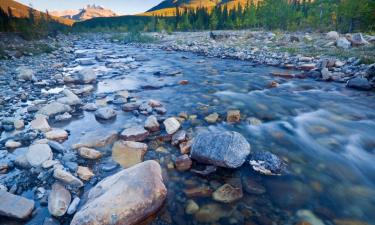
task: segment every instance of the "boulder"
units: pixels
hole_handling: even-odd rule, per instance
[[[344,37],[340,37],[342,38],[337,39],[336,44],[337,47],[345,49],[349,49],[351,47],[351,43]]]
[[[150,116],[146,119],[144,127],[151,132],[154,132],[159,130],[160,126],[157,120],[156,116],[152,115]]]
[[[57,102],[68,105],[72,106],[76,105],[81,104],[81,101],[79,97],[71,91],[68,89],[64,89],[62,93],[66,96],[58,99],[57,98]]]
[[[230,123],[235,123],[239,122],[241,118],[240,111],[238,110],[231,110],[227,112],[227,122]]]
[[[109,107],[102,107],[104,108],[99,108],[95,113],[95,117],[99,119],[108,120],[116,117],[117,115],[116,111]]]
[[[51,160],[53,156],[52,151],[49,145],[47,144],[36,144],[29,146],[28,150],[26,153],[26,158],[28,162],[31,166],[38,167],[42,165],[42,163],[48,160]]]
[[[335,40],[339,39],[339,33],[335,31],[331,31],[326,34],[327,39],[337,41]]]
[[[31,121],[31,128],[37,130],[44,132],[47,132],[51,130],[51,128],[47,120],[44,116],[36,116],[36,118],[35,119]]]
[[[33,70],[23,66],[16,68],[17,78],[21,80],[29,81],[33,80],[34,76],[34,72]]]
[[[250,145],[246,139],[239,133],[231,131],[224,132],[203,132],[197,135],[194,139],[191,149],[190,154],[191,158],[196,160],[202,163],[210,164],[222,167],[231,168],[238,168],[245,162],[246,158],[250,153]]]
[[[45,115],[49,117],[54,116],[58,114],[63,114],[63,113],[72,111],[72,109],[69,105],[63,104],[59,102],[51,102],[40,109],[37,113],[40,114]]]
[[[51,215],[56,216],[54,217],[59,217],[63,216],[66,212],[68,208],[71,201],[71,193],[60,184],[56,183],[52,185],[52,189],[48,197],[48,209]]]
[[[24,220],[28,218],[31,214],[34,208],[35,204],[33,200],[30,200],[26,198],[12,194],[3,190],[0,190],[0,216],[4,216],[16,219]]]
[[[174,134],[179,129],[181,125],[179,121],[176,118],[172,117],[167,119],[163,122],[163,123],[168,134]]]
[[[350,43],[351,41],[352,46],[359,46],[369,44],[369,42],[364,39],[362,34],[361,33],[358,33],[351,35],[349,39]]]
[[[142,141],[146,139],[150,133],[141,126],[135,126],[126,129],[122,131],[120,135],[122,139],[126,140],[127,141]]]
[[[114,131],[100,130],[94,130],[96,131],[91,131],[84,134],[80,139],[78,143],[72,145],[72,149],[77,149],[82,147],[95,148],[99,148],[104,147],[113,143],[117,138],[117,131],[113,130]]]
[[[138,142],[128,141],[124,141],[120,140],[120,141],[115,142],[112,148],[112,158],[117,162],[124,168],[128,168],[139,163],[143,161],[143,158],[148,148],[147,144],[142,143]]]
[[[163,182],[160,165],[155,161],[146,161],[129,168],[121,171],[103,180],[90,190],[86,204],[76,213],[71,222],[71,225],[110,225],[114,224],[131,225],[138,224],[156,212],[162,205],[166,197],[167,190]]]
[[[64,82],[68,83],[72,83],[85,84],[93,83],[95,82],[97,78],[97,74],[96,73],[93,69],[89,68],[86,68],[81,70],[76,74],[75,74],[72,76],[68,77],[64,77]]]
[[[358,76],[354,78],[347,81],[346,87],[361,90],[371,90],[372,88],[372,87],[369,81],[365,78]]]

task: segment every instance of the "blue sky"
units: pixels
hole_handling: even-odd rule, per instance
[[[33,7],[44,12],[47,8],[50,11],[56,10],[77,9],[82,8],[88,4],[94,4],[102,6],[105,8],[108,8],[119,14],[132,14],[136,13],[143,12],[154,6],[163,0],[16,0],[22,3],[28,5],[31,3]]]

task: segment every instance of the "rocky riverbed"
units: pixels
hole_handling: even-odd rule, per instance
[[[374,224],[374,172],[375,94],[372,89],[372,66],[359,63],[357,59],[338,58],[327,60],[321,57],[293,56],[287,64],[284,58],[270,57],[266,50],[258,50],[265,55],[263,61],[231,56],[226,48],[222,48],[220,57],[215,54],[222,42],[214,39],[234,39],[224,33],[209,38],[210,42],[202,43],[198,37],[193,45],[177,42],[176,36],[168,35],[155,44],[127,44],[111,39],[109,35],[96,34],[61,36],[53,42],[60,43],[53,52],[34,56],[22,56],[0,61],[0,224],[130,224],[146,223],[155,224],[308,224],[317,225]],[[338,82],[318,82],[326,69],[329,74],[353,72]],[[349,78],[365,79],[370,88],[346,88]],[[260,59],[259,52],[253,58]]]

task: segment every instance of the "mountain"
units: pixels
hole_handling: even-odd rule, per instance
[[[69,18],[78,21],[87,20],[92,18],[103,17],[113,17],[118,15],[109,9],[106,9],[100,6],[92,5],[87,5],[86,7],[80,10],[75,10],[55,11],[51,12],[52,15],[65,18]]]
[[[27,6],[17,2],[13,0],[0,0],[0,8],[7,13],[11,12],[12,16],[16,17],[17,18],[28,18],[30,14],[31,10],[35,16],[38,17],[44,16],[46,18],[47,14],[31,8]],[[49,17],[59,23],[64,24],[69,26],[73,25],[74,21],[69,19],[52,16]]]
[[[231,9],[238,6],[238,4],[245,5],[247,4],[248,0],[165,0],[161,2],[161,3],[150,9],[146,12],[141,15],[147,15],[170,16],[174,16],[176,11],[176,7],[179,7],[181,9],[194,9],[202,7],[208,8],[212,8],[216,6],[223,6],[221,7],[227,6],[229,10],[230,9]],[[254,0],[253,2],[258,2],[258,0]]]

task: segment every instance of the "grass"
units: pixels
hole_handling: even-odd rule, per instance
[[[110,39],[112,40],[110,41],[118,41],[126,43],[152,43],[156,41],[157,41],[157,39],[147,34],[143,34],[140,32],[127,32],[129,33],[122,34],[120,33],[112,35]]]

